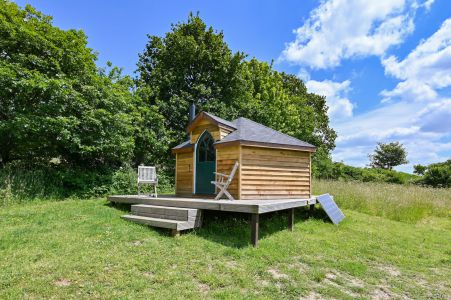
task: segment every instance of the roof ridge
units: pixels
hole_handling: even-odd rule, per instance
[[[240,118],[248,120],[254,123],[255,124],[259,125],[276,132],[290,138],[292,138],[302,142],[307,143],[307,142],[301,140],[297,138],[290,135],[284,133],[278,130],[276,130],[270,127],[265,125],[252,120],[244,117],[240,117]],[[309,144],[311,145],[312,144],[308,143]]]
[[[215,115],[211,113],[204,111],[202,111],[198,113],[200,114],[203,113],[215,120],[227,126],[234,128],[235,126],[232,121],[230,121]]]

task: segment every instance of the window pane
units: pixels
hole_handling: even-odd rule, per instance
[[[198,147],[198,160],[199,162],[210,161],[215,161],[215,150],[213,145],[214,141],[212,137],[209,133],[206,133],[199,142]]]

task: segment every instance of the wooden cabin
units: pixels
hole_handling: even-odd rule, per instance
[[[310,198],[312,194],[311,185],[311,156],[316,148],[312,145],[243,117],[232,121],[225,120],[205,112],[200,112],[190,123],[187,128],[190,139],[171,149],[176,156],[176,195],[182,197],[203,197],[214,196],[216,192],[215,188],[211,181],[215,180],[214,172],[229,174],[237,160],[239,163],[239,168],[228,190],[235,199],[275,199]]]

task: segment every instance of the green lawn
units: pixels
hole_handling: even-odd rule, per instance
[[[262,220],[260,245],[255,249],[249,245],[249,226],[245,217],[225,215],[207,215],[203,228],[172,238],[163,230],[156,230],[125,221],[119,217],[125,212],[108,205],[104,199],[87,200],[43,201],[3,207],[0,212],[0,299],[31,298],[158,298],[162,299],[181,298],[303,298],[398,298],[402,297],[448,299],[451,294],[450,278],[451,222],[449,216],[426,215],[415,222],[401,222],[344,208],[346,219],[338,226],[331,225],[319,209],[310,219],[304,209],[297,210],[295,232],[286,231],[286,214],[266,215]],[[327,183],[317,183],[317,189],[326,188]],[[449,214],[449,198],[444,200]]]

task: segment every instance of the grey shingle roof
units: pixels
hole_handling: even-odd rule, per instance
[[[303,141],[280,132],[258,123],[246,118],[241,117],[233,121],[233,123],[237,129],[229,134],[221,140],[215,143],[219,144],[236,141],[244,141],[260,143],[264,143],[284,145],[303,147],[314,148],[316,147]]]
[[[192,147],[192,143],[191,145],[190,140],[186,140],[188,141],[185,141],[182,143],[172,148],[173,149],[179,149]]]
[[[260,143],[264,144],[285,145],[295,147],[308,148],[315,149],[316,147],[308,143],[283,133],[243,117],[237,119],[231,122],[205,112],[202,112],[206,115],[217,122],[230,127],[235,130],[214,144],[221,144],[238,141],[243,142]],[[188,140],[172,148],[174,150],[192,147],[194,145]]]

